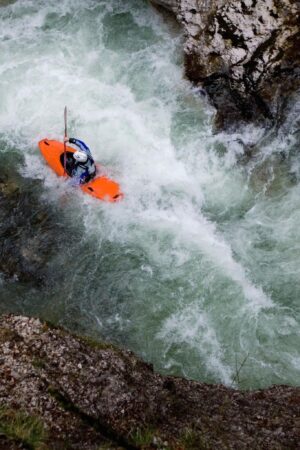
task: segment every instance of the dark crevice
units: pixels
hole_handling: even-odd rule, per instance
[[[69,411],[77,415],[81,420],[83,422],[88,425],[96,431],[101,433],[105,438],[123,447],[128,450],[138,450],[138,447],[130,443],[124,438],[119,435],[106,423],[101,422],[99,418],[96,419],[85,413],[78,408],[65,393],[63,394],[56,388],[52,386],[49,386],[48,389],[49,394],[67,411]]]
[[[258,47],[253,54],[250,60],[244,65],[245,73],[243,80],[246,87],[250,92],[254,92],[257,88],[260,83],[262,76],[265,75],[265,72],[262,72],[257,80],[254,83],[252,76],[256,69],[258,59],[261,59],[265,51],[274,45],[279,31],[274,29],[270,37],[259,46]]]
[[[250,67],[252,63],[253,64],[256,59],[261,57],[266,50],[274,45],[277,37],[279,33],[279,30],[275,29],[277,30],[273,30],[270,37],[265,41],[261,44],[260,44],[253,54],[251,59],[245,66],[245,67],[248,66]]]
[[[216,18],[218,22],[219,26],[219,32],[225,41],[230,39],[232,42],[233,46],[242,48],[247,49],[243,36],[237,34],[238,30],[237,26],[236,28],[232,23],[229,24],[221,14],[218,14]]]
[[[254,99],[256,104],[263,115],[265,117],[270,120],[273,124],[274,119],[273,115],[270,110],[268,106],[264,100],[263,101],[262,97],[255,93],[253,96]]]
[[[244,2],[243,0],[241,3],[241,5],[243,14],[248,15],[252,14],[251,13],[251,12],[247,6]]]
[[[270,12],[270,16],[276,19],[276,21],[279,17],[279,15],[272,10]]]
[[[237,111],[239,111],[243,118],[243,119],[247,121],[252,119],[252,111],[249,107],[248,103],[240,94],[237,89],[232,88],[230,84],[230,77],[226,74],[218,73],[206,78],[203,82],[203,87],[205,88],[212,99],[214,106],[218,109],[220,100],[223,95],[222,102],[226,102],[228,108],[228,112],[233,113],[232,107]],[[226,92],[229,93],[224,97],[224,95]]]

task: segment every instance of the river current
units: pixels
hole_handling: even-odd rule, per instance
[[[37,315],[77,332],[112,341],[136,352],[161,372],[246,388],[264,387],[275,383],[300,384],[300,225],[300,159],[295,128],[268,136],[266,130],[249,127],[238,133],[213,133],[213,112],[205,98],[184,79],[182,50],[183,38],[178,27],[141,0],[20,0],[0,7],[0,152],[17,152],[25,158],[20,170],[23,177],[42,180],[41,200],[56,205],[71,237],[66,246],[48,261],[48,282],[39,288],[13,280],[2,279],[0,286],[0,311]],[[119,181],[125,194],[124,200],[117,204],[101,203],[75,190],[54,175],[42,160],[36,143],[42,138],[63,139],[63,109],[66,104],[69,111],[69,135],[83,139],[91,148],[95,159],[105,167],[108,174]],[[248,160],[244,160],[244,144],[258,143],[256,153]]]

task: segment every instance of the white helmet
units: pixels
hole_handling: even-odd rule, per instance
[[[85,163],[86,162],[88,158],[87,159],[87,154],[85,152],[79,151],[75,151],[73,154],[74,159],[79,162]]]

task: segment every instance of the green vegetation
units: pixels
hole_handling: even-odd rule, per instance
[[[120,450],[121,447],[117,446],[117,445],[110,441],[105,443],[102,443],[100,447],[99,446],[97,450],[112,450],[117,449],[115,450]]]
[[[8,341],[20,340],[21,338],[15,331],[8,329],[10,328],[3,327],[0,331],[0,344],[4,343]]]
[[[109,342],[102,341],[91,337],[86,335],[81,335],[73,332],[48,320],[43,320],[43,324],[42,331],[45,332],[54,331],[59,331],[61,336],[73,336],[74,338],[79,340],[90,347],[94,349],[103,350],[109,349],[115,351],[119,353],[121,352],[120,348]]]
[[[149,446],[152,444],[154,436],[154,431],[152,428],[148,427],[149,428],[138,428],[130,433],[129,438],[130,436],[130,439],[136,446],[141,448]]]
[[[184,450],[211,450],[212,448],[205,437],[206,436],[202,434],[198,431],[191,429],[186,429],[181,439],[181,443]]]
[[[33,450],[45,450],[47,447],[45,442],[48,437],[43,424],[38,417],[28,415],[22,411],[10,409],[2,406],[0,409],[0,433],[6,437],[7,439],[21,443],[26,448]]]
[[[35,358],[32,360],[32,364],[34,368],[39,369],[43,369],[47,366],[46,365],[45,361],[40,358]]]
[[[76,335],[75,336],[73,332],[73,336],[74,336],[79,339],[90,347],[95,349],[104,350],[108,349],[117,351],[121,351],[119,349],[112,344],[104,341],[99,341],[92,338],[88,336]]]

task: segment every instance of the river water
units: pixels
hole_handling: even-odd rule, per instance
[[[249,127],[238,134],[214,134],[212,125],[214,112],[203,97],[184,79],[182,55],[183,38],[175,25],[161,16],[143,0],[21,0],[0,8],[0,152],[16,151],[25,158],[20,170],[24,177],[42,180],[41,200],[61,210],[59,221],[64,221],[68,245],[48,260],[48,282],[40,288],[13,280],[2,280],[0,311],[37,315],[81,333],[113,341],[136,352],[162,372],[245,388],[263,387],[275,383],[300,384],[300,316],[299,305],[300,283],[300,166],[293,115],[289,119],[289,132],[266,137],[266,131]],[[38,151],[37,142],[44,137],[61,139],[63,132],[63,109],[66,104],[69,110],[69,135],[83,139],[91,147],[96,160],[102,163],[109,175],[119,181],[125,194],[124,201],[117,204],[101,203],[69,187],[46,167]],[[250,143],[260,142],[254,155],[248,162],[244,159],[242,142]]]

